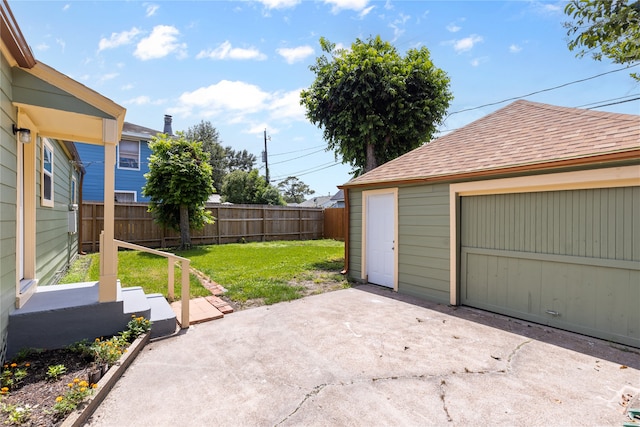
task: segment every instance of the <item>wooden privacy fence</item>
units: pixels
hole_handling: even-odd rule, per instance
[[[344,241],[346,233],[344,217],[345,213],[344,214],[345,208],[326,208],[324,211],[324,237],[332,239],[340,240]]]
[[[208,205],[207,208],[216,219],[214,224],[208,224],[201,230],[193,230],[191,236],[193,245],[234,243],[248,241],[297,240],[308,240],[326,237],[336,238],[332,230],[330,237],[324,234],[324,211],[320,208],[311,208],[257,205]],[[157,225],[147,210],[147,203],[115,203],[115,239],[151,248],[162,248],[180,246],[180,233]],[[81,216],[82,220],[82,250],[86,252],[97,252],[99,248],[99,235],[103,228],[104,203],[86,202],[82,204]],[[341,220],[336,222],[342,224]]]

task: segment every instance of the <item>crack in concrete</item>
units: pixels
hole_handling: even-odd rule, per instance
[[[447,418],[448,423],[449,422],[453,422],[453,420],[450,415],[447,405],[446,400],[446,391],[445,389],[446,383],[445,379],[441,379],[439,387],[440,389],[440,398],[442,402],[443,409]]]
[[[521,343],[514,349],[512,351],[509,355],[507,359],[508,369],[509,367],[510,370],[511,366],[512,359],[521,348],[527,344],[532,342],[531,340],[527,340]]]
[[[283,424],[285,422],[297,412],[306,402],[310,398],[320,393],[320,391],[330,384],[324,383],[314,387],[312,391],[308,392],[302,400],[292,412],[286,416],[286,417],[276,424],[276,426]]]

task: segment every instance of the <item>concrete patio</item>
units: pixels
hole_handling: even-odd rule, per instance
[[[473,425],[531,426],[546,425],[620,425],[627,421],[625,407],[638,407],[640,390],[640,351],[594,339],[467,308],[452,308],[400,296],[375,286],[362,286],[234,313],[216,321],[191,326],[186,333],[147,345],[87,423],[92,426],[160,426],[177,425],[204,426],[349,425],[356,426]]]

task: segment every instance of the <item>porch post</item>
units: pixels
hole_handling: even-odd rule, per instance
[[[104,167],[104,236],[100,250],[103,263],[101,266],[101,273],[99,281],[99,302],[105,302],[117,301],[117,248],[114,241],[114,217],[115,171],[117,136],[117,124],[116,120],[108,119],[103,119],[103,129],[104,155],[105,162]]]

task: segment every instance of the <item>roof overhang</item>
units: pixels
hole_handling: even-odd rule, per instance
[[[607,167],[626,162],[640,163],[640,147],[638,149],[587,157],[567,159],[536,164],[516,165],[504,168],[465,172],[456,174],[436,175],[395,180],[383,180],[358,183],[348,183],[338,186],[339,189],[351,189],[375,187],[383,187],[405,185],[412,185],[436,183],[469,181],[473,180],[490,179],[503,176],[528,173],[532,174],[557,172],[558,169],[590,166]]]

